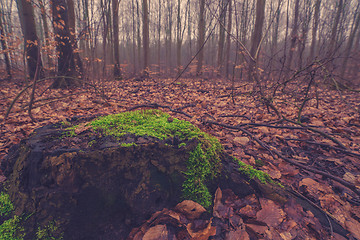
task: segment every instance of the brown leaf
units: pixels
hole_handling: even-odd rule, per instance
[[[262,209],[256,214],[257,220],[264,222],[269,226],[274,227],[278,226],[284,219],[286,214],[285,214],[283,210],[271,200],[261,198],[260,201]]]
[[[188,232],[192,238],[194,240],[208,240],[210,236],[214,236],[216,233],[216,227],[214,226],[212,226],[212,219],[211,219],[208,224],[207,227],[201,230],[194,232],[192,229],[192,223],[188,224],[187,227]]]
[[[169,233],[167,229],[166,225],[157,225],[153,227],[152,227],[144,234],[143,239],[144,240],[168,240],[169,238]]]
[[[236,240],[234,239],[243,240],[250,240],[250,238],[247,232],[241,228],[239,228],[234,231],[229,231],[231,232],[227,233],[225,239],[228,240]]]
[[[206,210],[204,207],[197,203],[193,201],[189,200],[184,200],[184,201],[176,205],[175,210],[185,215],[188,219],[192,220],[193,219],[199,218],[201,214],[205,212]]]
[[[244,137],[235,137],[233,140],[234,142],[239,144],[244,145],[248,144],[250,140],[248,139],[250,138]]]
[[[345,225],[347,230],[352,233],[355,238],[360,239],[360,223],[352,218],[351,218],[346,221],[345,220]]]

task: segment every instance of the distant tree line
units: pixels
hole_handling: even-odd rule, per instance
[[[25,70],[29,79],[40,79],[53,72],[57,76],[53,84],[53,88],[62,88],[79,84],[79,79],[89,76],[100,78],[114,77],[119,80],[126,74],[159,74],[173,76],[181,73],[199,75],[214,74],[225,77],[255,81],[260,81],[259,76],[266,74],[273,79],[282,76],[287,77],[311,64],[326,60],[325,69],[347,84],[358,76],[360,41],[360,2],[356,0],[231,0],[93,0],[15,0],[0,0],[1,67],[8,78],[12,77],[14,71]]]

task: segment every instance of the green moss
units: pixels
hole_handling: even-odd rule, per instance
[[[255,159],[255,165],[256,167],[260,167],[264,166],[264,162],[263,161],[259,159]]]
[[[92,147],[94,143],[95,145],[96,141],[97,140],[93,140],[89,142],[88,145],[90,147]]]
[[[239,167],[239,170],[244,174],[250,179],[258,178],[261,183],[265,184],[267,183],[274,184],[282,188],[284,188],[284,186],[280,183],[276,182],[266,173],[265,173],[262,171],[254,169],[251,165],[248,165],[237,159],[238,158],[233,157],[233,160],[238,163]]]
[[[13,218],[6,220],[0,225],[0,240],[22,240],[24,237],[25,236],[24,229],[21,225],[22,220],[20,216],[14,215]]]
[[[125,147],[137,146],[137,144],[135,143],[121,143],[120,146]]]
[[[186,145],[186,143],[180,143],[178,146],[179,148],[187,146]]]
[[[9,195],[3,192],[1,192],[0,195],[0,216],[3,217],[7,217],[11,214],[14,209],[14,207],[10,199]]]
[[[36,233],[36,240],[59,240],[63,239],[63,233],[57,234],[55,233],[59,232],[59,227],[58,227],[56,222],[54,221],[52,221],[43,228],[39,227]]]
[[[156,110],[138,110],[140,111],[126,112],[114,115],[110,115],[96,119],[90,123],[94,131],[97,131],[105,135],[110,135],[116,137],[120,137],[129,133],[139,136],[148,136],[157,138],[162,140],[176,138],[183,142],[178,145],[178,147],[186,146],[185,140],[197,139],[199,143],[195,149],[191,152],[187,164],[186,179],[183,185],[183,195],[185,199],[189,199],[197,202],[207,208],[211,206],[212,202],[212,197],[206,185],[211,180],[220,174],[220,155],[222,151],[222,147],[217,139],[203,132],[189,122],[180,120],[175,118],[171,118],[169,114]],[[128,146],[122,143],[122,146]]]
[[[94,131],[100,131],[105,135],[110,135],[116,137],[120,137],[128,133],[140,136],[148,136],[160,139],[166,139],[176,137],[182,140],[192,139],[201,135],[201,131],[190,123],[186,121],[184,121],[174,118],[169,121],[171,115],[157,110],[137,110],[139,111],[125,112],[118,114],[110,115],[96,119],[90,123]]]

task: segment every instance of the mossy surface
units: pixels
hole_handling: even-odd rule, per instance
[[[9,195],[3,191],[0,194],[0,240],[22,240],[25,238],[29,238],[25,231],[24,225],[26,221],[31,215],[27,217],[19,216],[14,213],[14,208],[13,204],[10,199]],[[58,226],[54,222],[50,222],[49,224],[44,227],[38,227],[36,234],[36,240],[59,240],[63,239],[63,233],[56,233],[60,231]]]
[[[185,141],[195,139],[199,142],[195,149],[191,152],[187,163],[186,180],[183,184],[183,197],[197,202],[207,208],[211,207],[212,201],[212,197],[206,185],[206,183],[214,179],[221,172],[220,155],[222,151],[222,147],[219,141],[215,138],[203,132],[189,122],[170,117],[170,115],[158,110],[138,110],[140,111],[127,112],[103,117],[93,120],[90,124],[94,131],[98,131],[105,135],[109,135],[115,137],[120,137],[126,134],[133,134],[137,136],[148,136],[163,140],[170,139],[178,139],[178,147],[186,146]],[[122,143],[121,146],[127,147],[135,145],[132,143]]]

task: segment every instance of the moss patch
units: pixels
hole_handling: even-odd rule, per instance
[[[148,136],[163,140],[170,139],[176,139],[178,143],[177,147],[187,146],[185,142],[192,139],[197,139],[199,143],[195,149],[191,152],[187,163],[186,180],[183,184],[183,195],[185,199],[189,199],[197,202],[207,208],[211,207],[212,201],[212,197],[206,185],[206,183],[218,176],[221,170],[220,155],[222,151],[222,147],[217,139],[203,132],[189,122],[170,117],[169,114],[156,110],[138,110],[140,111],[127,112],[98,118],[89,123],[93,130],[105,135],[109,135],[115,137],[121,137],[129,133],[138,136]],[[133,145],[133,143],[122,143],[121,146],[128,147]]]

